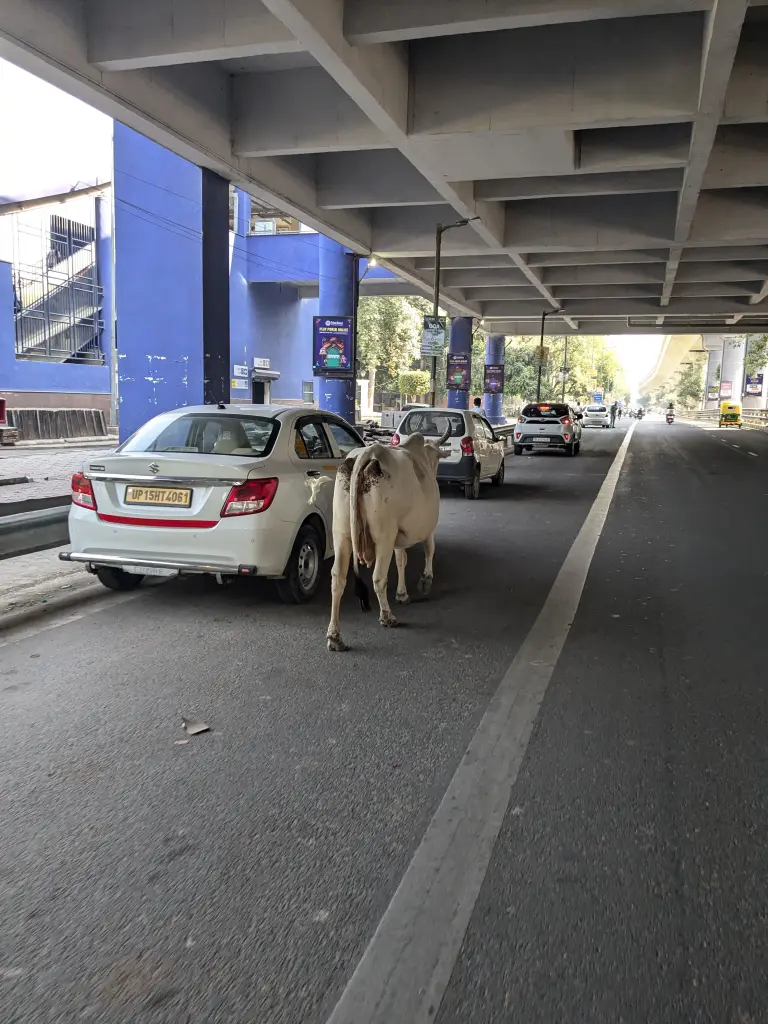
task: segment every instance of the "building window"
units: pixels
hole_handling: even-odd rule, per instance
[[[305,404],[314,404],[314,381],[302,381],[302,402]]]

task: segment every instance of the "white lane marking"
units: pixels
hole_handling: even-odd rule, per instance
[[[749,452],[747,454],[754,457],[759,457],[759,455],[758,454],[751,451],[747,451]]]
[[[740,446],[736,444],[732,444],[732,447],[738,449],[740,448]]]
[[[562,566],[537,619],[502,680],[396,892],[362,958],[329,1019],[328,1024],[425,1024],[436,1018],[478,896],[539,709],[577,611],[585,581],[613,497],[635,424],[631,424],[589,513]]]
[[[26,630],[9,627],[7,633],[7,639],[0,640],[0,649],[30,638],[42,633],[79,620],[88,616],[137,598],[146,595],[147,591],[138,590],[130,593],[104,597],[99,600],[90,601],[86,609],[70,614],[56,615],[44,623]]]

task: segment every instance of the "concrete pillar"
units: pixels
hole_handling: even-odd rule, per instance
[[[734,337],[726,337],[723,353],[723,362],[720,379],[722,383],[732,381],[731,399],[736,402],[741,401],[744,373],[745,351],[746,346],[744,338]]]
[[[203,363],[204,403],[230,402],[230,377],[231,373],[230,346],[229,245],[229,181],[210,170],[203,167],[201,184],[202,204]]]
[[[110,406],[109,425],[116,428],[118,424],[118,399],[117,362],[115,346],[115,313],[112,197],[111,193],[104,196],[96,196],[95,203],[96,248],[96,267],[97,281],[103,292],[102,307],[103,330],[101,336],[101,346],[109,372],[111,402]]]
[[[356,263],[353,255],[337,242],[320,235],[318,240],[319,248],[319,296],[318,315],[330,317],[353,316],[355,288],[354,275]],[[355,421],[355,379],[331,379],[320,377],[315,380],[320,408],[337,413],[353,425]]]
[[[718,376],[717,372],[721,362],[722,352],[721,346],[711,346],[706,336],[704,336],[704,342],[708,350],[705,384],[705,403],[704,408],[708,410],[718,408],[718,399],[711,400],[707,399],[709,388],[718,384]]]
[[[454,317],[451,322],[449,345],[449,354],[465,354],[471,359],[473,321],[471,317]],[[448,388],[447,395],[447,402],[448,408],[466,410],[469,403],[469,391],[459,391]]]
[[[240,189],[236,189],[235,218],[235,224],[234,229],[236,234],[240,236],[247,236],[250,228],[251,204],[251,198],[249,194]]]
[[[505,335],[490,335],[486,337],[485,365],[496,365],[504,363],[505,349]],[[484,410],[487,418],[492,425],[505,423],[502,413],[503,394],[491,394],[487,393],[483,395]]]

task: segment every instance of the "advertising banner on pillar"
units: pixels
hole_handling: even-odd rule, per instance
[[[761,397],[763,393],[763,373],[746,375],[745,392],[748,395]]]
[[[729,399],[732,397],[732,393],[733,389],[731,381],[721,381],[720,385],[719,394],[721,399]]]
[[[484,368],[484,385],[483,389],[484,393],[493,394],[502,394],[504,389],[505,369],[504,364],[486,364]]]
[[[451,390],[468,391],[470,387],[471,371],[471,362],[469,354],[449,354],[447,360],[446,387]]]
[[[354,337],[353,318],[348,316],[342,317],[326,317],[314,316],[313,321],[313,368],[315,376],[338,378],[346,378],[354,376],[353,357],[353,345]]]
[[[427,357],[436,357],[441,355],[444,349],[446,337],[446,318],[437,316],[424,316],[421,349],[421,355]]]
[[[708,386],[707,392],[707,400],[717,400],[719,396],[719,386],[716,384]]]

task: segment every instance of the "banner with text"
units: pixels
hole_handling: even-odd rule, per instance
[[[354,333],[352,317],[324,317],[314,316],[313,321],[313,359],[314,375],[335,378],[352,377],[354,373],[353,362],[353,345]]]
[[[495,394],[503,394],[505,375],[505,368],[504,364],[486,364],[484,370],[484,393]]]
[[[745,391],[747,395],[754,396],[762,396],[763,392],[763,376],[762,372],[757,374],[747,375],[746,378]]]
[[[437,357],[441,355],[445,346],[446,332],[446,318],[438,316],[424,316],[421,349],[421,355],[425,357]]]
[[[446,386],[449,390],[465,391],[469,390],[470,386],[471,370],[471,363],[469,354],[449,354],[447,361]]]

